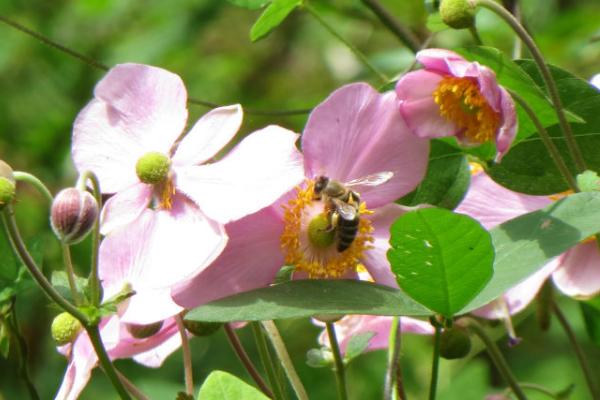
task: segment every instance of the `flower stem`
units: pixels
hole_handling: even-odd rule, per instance
[[[268,349],[266,340],[259,322],[252,322],[250,323],[253,333],[260,358],[267,375],[271,387],[273,391],[273,395],[275,400],[283,399],[283,389],[274,369],[274,365]]]
[[[100,333],[97,325],[84,327],[87,332],[91,342],[98,357],[99,362],[102,368],[122,400],[129,400],[130,396],[118,376],[115,368],[107,354],[100,337]]]
[[[181,339],[182,344],[183,360],[186,391],[187,395],[193,396],[194,391],[193,374],[193,370],[191,354],[189,340],[183,321],[181,314],[175,315],[175,319]]]
[[[77,307],[83,304],[81,295],[78,291],[75,279],[75,274],[71,258],[70,245],[63,243],[61,243],[61,247],[68,281],[70,288],[71,293],[74,302]]]
[[[517,103],[519,103],[535,126],[541,139],[553,161],[568,185],[574,192],[579,192],[579,190],[576,182],[563,159],[544,126],[538,118],[533,110],[519,94],[509,89],[510,94]]]
[[[42,181],[33,175],[26,172],[18,171],[14,171],[13,175],[15,180],[25,182],[30,184],[36,188],[38,192],[40,192],[51,204],[53,201],[53,197],[50,191],[44,184]]]
[[[295,369],[279,332],[274,322],[272,321],[262,321],[262,324],[284,369],[292,387],[299,400],[308,400],[308,396],[304,387]]]
[[[520,400],[525,400],[527,399],[523,391],[518,382],[512,373],[505,359],[496,345],[485,332],[478,322],[472,319],[468,319],[468,323],[467,327],[480,338],[486,347],[488,353],[495,365],[506,382],[507,382],[515,396]]]
[[[19,372],[28,390],[30,399],[35,400],[41,399],[30,377],[28,366],[28,351],[25,339],[21,334],[16,313],[16,297],[12,297],[10,309],[10,318],[8,322],[12,333],[17,343],[17,356],[19,367]]]
[[[132,396],[137,400],[150,400],[148,396],[147,396],[137,387],[122,374],[117,370],[116,371],[117,375],[125,387]]]
[[[249,357],[234,330],[229,323],[224,323],[224,329],[228,339],[234,351],[250,375],[263,393],[270,398],[274,398],[273,394],[262,378],[257,369]]]
[[[434,324],[435,327],[434,342],[433,356],[430,386],[429,395],[429,400],[435,400],[436,396],[438,375],[439,373],[440,346],[441,340],[441,334],[442,326],[439,324]]]
[[[355,46],[344,38],[328,23],[322,18],[315,8],[305,2],[304,8],[331,34],[335,37],[347,47],[363,64],[366,67],[380,79],[384,83],[389,83],[389,78],[370,62],[366,56]]]
[[[479,46],[483,45],[483,42],[475,26],[472,26],[468,28],[468,29],[476,45]]]
[[[591,370],[583,351],[579,344],[573,331],[566,318],[554,300],[552,303],[552,309],[569,340],[573,349],[575,352],[581,368],[583,372],[590,392],[594,400],[600,400],[600,391],[595,381],[594,375]]]
[[[397,398],[404,400],[407,398],[404,388],[400,362],[401,340],[401,317],[393,317],[390,329],[388,351],[388,366],[386,374],[384,392],[384,400],[390,400]],[[394,386],[396,390],[396,396],[394,396]]]
[[[586,169],[585,162],[566,117],[558,91],[556,84],[544,59],[540,51],[532,38],[514,16],[507,10],[499,4],[491,0],[475,0],[476,4],[489,9],[494,12],[503,19],[513,29],[530,51],[536,63],[548,90],[550,97],[555,109],[561,128],[566,140],[567,145],[576,165],[578,172],[582,172]]]
[[[560,397],[556,395],[556,394],[544,387],[540,385],[529,383],[525,383],[521,382],[520,384],[523,389],[527,389],[529,390],[536,391],[556,400],[560,400]],[[511,391],[508,388],[505,392],[506,396]]]
[[[407,47],[415,54],[420,48],[419,39],[408,29],[397,20],[383,7],[378,0],[362,0],[362,3],[372,11],[389,31],[390,31]]]
[[[345,368],[342,355],[340,349],[339,344],[337,340],[334,323],[330,322],[326,322],[326,328],[335,363],[335,368],[336,380],[338,391],[338,396],[340,400],[345,400],[348,398],[346,381],[345,374]]]

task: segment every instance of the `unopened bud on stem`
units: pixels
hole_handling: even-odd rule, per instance
[[[76,243],[84,239],[93,226],[98,216],[98,205],[95,199],[89,192],[80,190],[75,188],[67,188],[58,193],[52,204],[51,213],[51,225],[53,230],[57,236],[63,243],[70,244]]]
[[[464,29],[474,27],[476,8],[476,2],[472,0],[442,0],[439,9],[440,15],[444,23],[455,29]]]
[[[0,211],[8,204],[14,199],[16,192],[16,186],[12,168],[5,162],[0,160]]]

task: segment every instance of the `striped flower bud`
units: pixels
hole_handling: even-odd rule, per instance
[[[98,215],[98,205],[95,199],[90,193],[74,188],[67,188],[58,193],[53,202],[51,210],[51,226],[58,238],[63,242],[69,244],[76,243],[84,239],[94,225]]]

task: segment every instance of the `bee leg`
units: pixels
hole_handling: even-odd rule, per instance
[[[329,219],[329,223],[327,227],[323,229],[321,230],[325,232],[330,232],[334,231],[338,224],[338,222],[339,216],[337,212],[332,212],[331,214],[330,212],[328,219]]]

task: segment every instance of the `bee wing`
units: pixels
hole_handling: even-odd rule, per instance
[[[390,171],[384,171],[372,174],[350,181],[345,184],[346,187],[365,186],[377,186],[382,184],[386,182],[392,178],[394,174]]]
[[[343,201],[336,198],[331,198],[331,200],[334,204],[337,212],[339,213],[342,218],[348,220],[352,220],[356,218],[357,212],[357,208]]]

